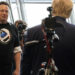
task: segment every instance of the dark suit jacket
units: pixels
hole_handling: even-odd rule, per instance
[[[57,23],[58,22],[60,23],[64,26],[60,28],[60,27],[55,28],[56,34],[58,34],[59,38],[59,41],[54,43],[54,47],[52,55],[53,55],[53,59],[55,60],[55,63],[59,70],[58,75],[75,75],[75,60],[74,62],[75,56],[75,34],[74,36],[75,32],[75,26],[66,22],[66,19],[65,19],[61,17],[55,17]],[[48,59],[47,51],[44,47],[45,44],[42,42],[38,43],[35,43],[25,46],[25,52],[24,52],[22,64],[23,64],[22,67],[22,75],[29,75],[33,74],[31,75],[36,75],[38,71],[38,68],[39,70],[42,62],[46,62]],[[43,34],[41,30],[41,26],[37,26],[29,29],[27,35],[28,33],[27,38],[27,42],[29,41],[38,40],[40,41],[44,39],[44,38]]]
[[[41,63],[44,62],[46,62],[48,58],[47,57],[47,52],[44,47],[44,43],[41,41],[45,38],[43,38],[43,34],[41,30],[41,26],[40,25],[29,29],[28,28],[28,32],[27,35],[28,33],[26,42],[33,41],[39,41],[39,43],[34,42],[36,43],[30,43],[32,44],[25,45],[25,48],[23,56],[22,67],[22,75],[36,75],[36,74],[41,67]]]
[[[74,25],[67,23],[65,19],[60,17],[56,17],[57,21],[59,21],[63,24],[64,28],[65,29],[61,28],[63,29],[59,28],[56,28],[56,32],[59,36],[60,40],[59,41],[55,43],[55,47],[53,51],[53,57],[55,61],[56,65],[57,66],[59,70],[59,74],[57,75],[75,75],[75,59],[74,61],[75,57],[75,25]]]

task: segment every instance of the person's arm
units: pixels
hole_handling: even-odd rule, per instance
[[[17,27],[16,29],[15,25],[11,25],[12,30],[13,28],[14,35],[13,35],[15,39],[14,42],[14,51],[13,49],[14,57],[14,63],[13,61],[14,65],[13,63],[14,67],[13,65],[14,68],[13,75],[20,75],[20,70],[21,58],[21,52],[22,52],[19,41],[19,37]]]
[[[22,51],[20,45],[18,48],[17,46],[14,50],[14,57],[15,69],[13,73],[13,75],[20,75],[20,70],[21,58],[21,53]]]

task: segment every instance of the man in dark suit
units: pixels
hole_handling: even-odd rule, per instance
[[[52,52],[52,58],[53,58],[58,69],[58,75],[75,75],[75,60],[74,62],[75,54],[75,34],[74,36],[75,32],[75,26],[66,22],[66,18],[68,18],[69,17],[72,10],[73,4],[71,0],[53,0],[52,6],[53,10],[52,11],[52,15],[54,16],[53,18],[55,19],[56,25],[60,24],[63,26],[61,27],[56,27],[55,30],[56,33],[59,37],[59,41],[54,43],[54,48]],[[25,51],[23,56],[22,75],[38,75],[39,70],[41,67],[41,63],[43,62],[47,62],[48,60],[48,55],[47,55],[48,53],[45,47],[44,48],[44,43],[42,42],[38,42],[41,41],[44,39],[44,36],[42,31],[42,27],[41,26],[37,26],[29,29],[28,28],[27,39],[27,40],[25,44]]]

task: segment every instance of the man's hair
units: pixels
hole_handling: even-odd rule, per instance
[[[22,23],[26,25],[27,25],[26,22],[25,22],[21,20],[19,20],[15,21],[15,25],[17,23]]]
[[[2,2],[1,0],[0,5],[7,5],[9,8],[9,4],[7,2],[3,1]]]
[[[26,26],[27,26],[27,23],[21,20],[17,20],[16,22],[15,20],[15,25],[22,24]]]
[[[66,18],[68,18],[70,15],[73,7],[73,3],[72,0],[53,0],[52,6],[53,10],[52,9],[52,14],[54,14],[54,16],[60,16]]]

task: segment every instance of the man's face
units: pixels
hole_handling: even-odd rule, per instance
[[[0,23],[6,23],[8,18],[8,6],[3,4],[1,5],[0,6]]]

